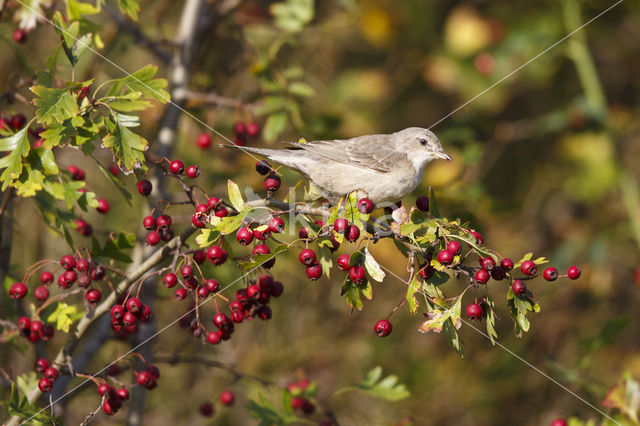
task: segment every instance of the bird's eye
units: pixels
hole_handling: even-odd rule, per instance
[[[421,146],[426,147],[427,145],[427,140],[422,138],[422,139],[419,140],[419,141],[421,145]]]

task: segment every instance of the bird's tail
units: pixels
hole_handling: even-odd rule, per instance
[[[271,160],[294,169],[299,170],[298,162],[295,158],[295,151],[270,149],[264,148],[257,148],[242,146],[227,144],[222,144],[221,146],[232,149],[238,149],[246,152],[253,153],[266,157]]]

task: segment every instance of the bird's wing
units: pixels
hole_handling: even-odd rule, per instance
[[[399,163],[407,161],[406,155],[402,152],[398,152],[390,148],[386,145],[388,135],[368,135],[346,140],[318,141],[303,143],[293,143],[293,149],[301,149],[338,162],[384,173],[391,172]]]

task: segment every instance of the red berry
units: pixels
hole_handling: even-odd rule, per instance
[[[89,270],[90,266],[90,261],[84,258],[79,258],[76,263],[76,269],[81,272],[85,272]]]
[[[119,387],[121,388],[117,389],[116,394],[121,400],[128,400],[129,398],[129,391],[124,387]]]
[[[172,220],[171,216],[164,214],[162,214],[157,218],[156,223],[159,228],[168,228],[172,225]]]
[[[269,294],[272,296],[277,298],[283,294],[284,288],[283,284],[279,281],[274,281],[271,286],[269,290]]]
[[[198,297],[199,298],[203,299],[209,296],[209,291],[206,286],[199,286],[196,293]]]
[[[424,195],[420,195],[416,200],[416,205],[417,209],[424,212],[428,212],[429,210],[429,197]]]
[[[466,313],[467,317],[471,320],[479,320],[481,319],[483,314],[483,310],[482,306],[476,303],[472,303],[466,306]]]
[[[453,253],[445,249],[446,250],[442,250],[438,253],[437,258],[438,262],[443,265],[448,265],[452,263],[454,257]]]
[[[217,280],[213,279],[207,279],[204,284],[210,293],[212,293],[216,292],[219,288],[219,284]]]
[[[136,314],[141,311],[142,307],[142,303],[139,298],[133,297],[129,299],[128,299],[126,303],[125,304],[126,310],[134,314]]]
[[[192,224],[197,228],[204,228],[206,225],[207,220],[207,216],[201,212],[197,212],[192,215]]]
[[[556,280],[558,276],[558,272],[556,268],[554,267],[547,267],[543,272],[543,278],[548,281],[554,281]]]
[[[447,246],[447,250],[451,252],[451,253],[455,255],[459,255],[461,252],[461,248],[462,248],[460,244],[457,240],[452,240],[448,242]]]
[[[108,201],[105,199],[101,198],[96,201],[98,201],[98,205],[96,208],[97,211],[101,213],[106,214],[109,210],[110,207]]]
[[[76,227],[76,231],[82,235],[85,236],[89,236],[92,234],[93,230],[90,224],[89,224],[82,219],[76,219],[75,221]]]
[[[97,391],[100,396],[102,396],[106,393],[110,393],[110,392],[114,391],[114,388],[107,383],[102,383],[97,386]]]
[[[143,223],[143,227],[147,230],[152,230],[156,228],[156,219],[152,216],[146,216],[143,220],[142,225]]]
[[[197,145],[202,149],[206,149],[210,147],[212,140],[211,136],[207,133],[201,133],[197,138]]]
[[[242,136],[246,134],[247,132],[247,128],[245,124],[245,123],[239,121],[234,124],[233,130],[236,136]]]
[[[527,288],[524,282],[520,280],[514,280],[512,284],[512,290],[516,296],[520,296],[524,295],[527,291]]]
[[[230,406],[234,404],[235,397],[233,393],[229,390],[224,390],[220,395],[220,402],[225,406]]]
[[[152,191],[152,184],[149,180],[145,179],[144,179],[138,182],[138,191],[141,195],[146,196],[148,196]]]
[[[28,292],[27,286],[24,283],[20,282],[16,282],[11,285],[9,292],[10,298],[17,300],[23,298]]]
[[[18,113],[11,117],[10,124],[10,125],[13,129],[13,130],[17,131],[21,129],[25,126],[27,120],[24,114]],[[79,170],[82,174],[82,178],[84,178],[84,171],[80,170]],[[78,180],[82,180],[80,179],[75,179]]]
[[[484,240],[482,234],[481,234],[478,232],[473,230],[469,230],[469,231],[474,238],[477,245],[481,245],[484,244]]]
[[[48,367],[43,373],[45,378],[53,382],[57,379],[59,373],[57,369],[53,367]]]
[[[194,271],[192,266],[190,265],[183,265],[181,268],[181,276],[182,274],[183,278],[187,278],[192,276]]]
[[[20,44],[25,42],[27,38],[27,35],[25,31],[19,28],[13,31],[12,37],[13,41]]]
[[[125,327],[131,326],[137,323],[137,319],[136,315],[131,312],[125,312],[123,316],[123,318],[122,322]]]
[[[257,240],[264,241],[269,238],[270,234],[270,230],[267,226],[265,229],[260,230],[257,228],[253,230],[253,235]]]
[[[54,275],[49,271],[43,271],[41,274],[40,279],[42,284],[46,285],[50,285],[53,281],[54,279]]]
[[[218,246],[213,246],[208,249],[207,254],[208,258],[210,262],[217,266],[224,264],[227,259],[228,253],[222,247]]]
[[[175,293],[174,294],[174,299],[177,301],[181,301],[185,299],[187,295],[187,292],[185,288],[179,287],[181,288],[176,289]]]
[[[30,327],[31,321],[29,317],[23,316],[19,318],[17,324],[18,324],[18,328],[25,331],[30,329]]]
[[[198,166],[196,165],[191,165],[187,167],[186,172],[187,177],[193,179],[197,178],[200,174],[200,170]]]
[[[567,421],[563,418],[558,418],[552,421],[551,426],[566,426],[568,425]]]
[[[147,371],[151,374],[153,378],[158,379],[160,378],[160,372],[159,368],[156,365],[150,364],[146,366],[145,369]]]
[[[489,279],[490,278],[490,274],[484,269],[480,269],[476,272],[475,277],[475,279],[477,283],[481,284],[485,284]]]
[[[310,265],[306,267],[305,272],[305,273],[310,280],[314,281],[320,278],[322,274],[322,268],[320,264],[316,262],[316,263]]]
[[[334,221],[334,222],[333,226],[335,231],[339,233],[344,233],[347,229],[349,227],[349,223],[347,219],[345,218],[339,218]]]
[[[300,231],[299,229],[298,237],[301,239],[308,239],[308,231],[305,227],[301,227]]]
[[[220,336],[217,331],[207,332],[207,341],[211,344],[217,344],[219,343],[221,339]]]
[[[121,305],[114,305],[111,309],[111,315],[113,319],[118,320],[122,319],[124,315],[125,311],[124,307]]]
[[[256,311],[256,315],[261,319],[267,321],[265,320],[270,320],[272,317],[272,312],[271,308],[267,305],[261,305]]]
[[[357,206],[359,211],[363,214],[369,214],[374,210],[375,206],[374,204],[370,199],[366,198],[361,198],[358,202]]]
[[[146,239],[146,241],[148,245],[153,246],[157,245],[161,239],[160,234],[156,231],[151,231],[147,234]]]
[[[491,276],[493,279],[498,281],[504,279],[506,275],[506,273],[503,267],[501,266],[495,266],[491,271]]]
[[[49,291],[46,286],[38,286],[34,291],[34,297],[39,301],[44,301],[48,299],[49,295]]]
[[[221,205],[218,206],[214,208],[214,215],[221,218],[225,217],[228,215],[228,211],[226,207]]]
[[[203,250],[196,250],[193,254],[193,260],[198,264],[203,264],[206,259],[206,252]]]
[[[386,337],[391,333],[392,329],[392,324],[386,319],[381,319],[376,323],[374,327],[374,331],[378,337]]]
[[[34,364],[34,367],[35,371],[43,373],[49,366],[47,359],[43,358],[39,358],[41,359],[36,360]]]
[[[141,370],[143,371],[136,372],[136,380],[139,385],[143,386],[147,386],[153,378],[152,374],[145,370]]]
[[[537,270],[536,264],[531,260],[527,260],[522,263],[520,268],[521,270],[525,275],[532,276],[536,274]]]
[[[41,378],[38,383],[38,388],[39,386],[40,391],[44,393],[49,392],[52,390],[52,382],[45,378]]]
[[[71,270],[75,268],[76,264],[76,258],[71,255],[63,255],[60,261],[61,266],[66,270]]]
[[[280,177],[275,174],[270,174],[264,181],[264,188],[269,191],[275,191],[279,189],[281,184],[281,180]]]
[[[254,122],[250,122],[246,127],[246,131],[248,136],[250,137],[254,137],[260,134],[260,127],[258,123]]]
[[[80,274],[77,278],[77,282],[79,287],[86,288],[91,284],[92,280],[92,279],[88,274],[84,273],[85,274]]]
[[[114,164],[115,165],[111,165],[109,168],[110,173],[114,176],[118,176],[120,172],[120,170],[118,166]]]
[[[504,268],[505,271],[509,271],[513,269],[514,265],[513,261],[509,258],[503,258],[500,264],[502,268]]]
[[[263,255],[270,254],[270,250],[269,247],[263,244],[259,244],[254,247],[253,252],[252,250],[253,255]]]
[[[568,269],[568,278],[574,280],[579,278],[581,274],[581,270],[576,266],[573,266]]]
[[[488,256],[487,257],[481,260],[481,264],[482,268],[488,271],[491,271],[495,266],[496,265],[494,260],[492,257]]]
[[[299,262],[307,266],[313,264],[316,260],[316,253],[311,249],[304,249],[300,252],[299,257]]]
[[[207,201],[207,205],[210,207],[215,207],[220,203],[220,199],[216,197],[209,197]]]
[[[347,254],[343,254],[338,257],[336,262],[340,270],[347,271],[350,269],[349,260],[350,262],[350,256]]]
[[[284,230],[285,224],[284,226],[284,222],[280,217],[276,216],[270,220],[268,225],[271,232],[276,233],[280,233]]]
[[[93,290],[90,290],[86,293],[85,298],[88,303],[92,305],[96,305],[101,299],[101,293],[100,291],[96,289],[91,289]]]
[[[205,417],[211,417],[214,413],[214,408],[212,404],[208,402],[207,402],[200,405],[199,410],[200,414]]]
[[[170,172],[174,174],[182,174],[184,171],[184,165],[182,161],[178,160],[175,160],[170,163],[169,168]]]
[[[360,285],[358,284],[362,284],[365,282],[366,276],[365,271],[363,267],[359,265],[357,265],[352,267],[349,271],[349,276],[351,281],[355,284]]]
[[[267,175],[272,169],[270,164],[268,160],[261,160],[256,163],[255,168],[257,172],[261,175]]]
[[[357,241],[360,235],[360,231],[358,227],[355,225],[350,225],[346,234],[346,237],[348,241],[353,243]]]

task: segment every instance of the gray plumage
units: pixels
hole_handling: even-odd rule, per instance
[[[298,171],[313,182],[325,197],[333,200],[357,190],[361,191],[375,203],[386,201],[397,201],[412,191],[421,182],[425,166],[434,159],[439,158],[451,161],[451,157],[444,151],[436,135],[427,129],[412,127],[392,134],[367,135],[344,140],[320,141],[301,143],[292,143],[289,149],[279,150],[236,146],[236,148],[264,156],[273,161]]]

